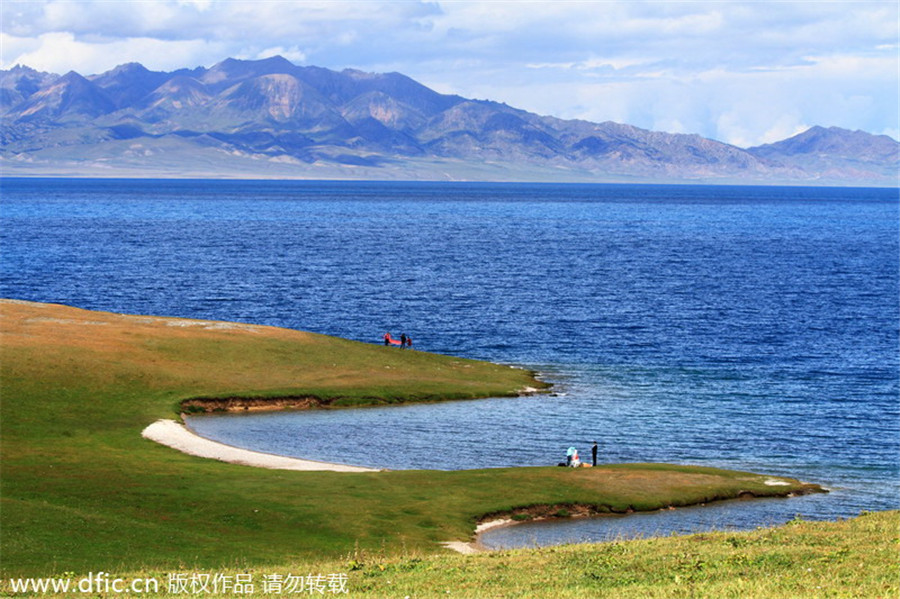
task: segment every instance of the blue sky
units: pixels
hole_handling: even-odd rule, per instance
[[[48,72],[94,74],[133,60],[155,70],[212,65],[227,57],[254,59],[280,54],[298,64],[379,72],[399,71],[439,91],[474,98],[495,100],[541,114],[602,122],[610,120],[662,131],[698,134],[744,147],[784,139],[813,125],[838,126],[900,138],[900,4],[895,0],[849,2],[735,1],[657,2],[597,1],[402,1],[186,0],[26,1],[4,0],[0,6],[0,62],[5,69],[21,63]]]

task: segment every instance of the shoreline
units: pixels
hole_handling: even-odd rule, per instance
[[[189,455],[244,466],[309,472],[318,471],[349,473],[382,472],[387,470],[297,458],[238,448],[200,436],[186,425],[170,419],[160,419],[145,428],[142,432],[142,437]],[[482,516],[477,523],[469,541],[444,541],[439,544],[445,548],[464,555],[494,551],[481,543],[482,534],[493,529],[512,526],[529,522],[599,517],[634,513],[633,509],[606,511],[588,504],[548,504],[531,506]],[[787,497],[829,491],[816,485],[804,483],[803,488],[760,495],[744,490],[735,497],[711,497],[703,502],[678,507],[701,506],[711,502],[771,497]],[[767,476],[763,484],[769,487],[791,486],[790,482],[780,477]],[[659,511],[676,508],[670,505],[649,511]]]
[[[703,502],[677,506],[671,505],[649,510],[600,511],[588,504],[575,504],[537,505],[521,509],[487,515],[478,521],[471,542],[445,542],[440,545],[465,555],[504,550],[489,548],[482,543],[482,534],[495,529],[511,527],[538,522],[567,521],[578,519],[588,519],[621,516],[638,513],[654,513],[689,508],[701,508],[711,503],[742,501],[761,499],[787,498],[817,493],[830,493],[829,489],[805,482],[806,488],[782,494],[760,495],[749,492],[742,492],[736,497],[715,497]],[[763,484],[772,487],[789,486],[791,483],[771,475]],[[573,511],[564,515],[559,515],[559,510],[568,508]],[[532,513],[528,518],[520,519],[514,515]]]
[[[334,401],[341,398],[326,399],[315,395],[277,396],[272,397],[260,396],[195,397],[181,401],[180,408],[183,414],[189,415],[219,413],[232,413],[322,409],[357,409],[369,407],[381,407],[389,405],[401,405],[443,403],[451,401],[475,401],[483,399],[509,397],[527,397],[551,392],[553,384],[536,379],[543,387],[525,386],[507,394],[497,394],[481,397],[453,397],[419,400],[414,399],[395,402],[380,402],[376,400],[369,403],[335,406]],[[540,373],[528,371],[536,378]]]
[[[395,570],[379,568],[388,556],[399,556],[397,572],[411,570],[408,556],[439,554],[448,559],[456,553],[439,545],[441,540],[476,544],[472,533],[490,535],[479,522],[504,516],[502,510],[568,500],[593,501],[615,510],[668,502],[707,500],[712,492],[788,490],[788,485],[767,486],[759,475],[681,464],[616,464],[610,472],[550,467],[444,472],[420,470],[363,474],[371,469],[332,463],[327,452],[319,462],[246,450],[201,437],[179,419],[179,398],[264,388],[270,393],[339,397],[343,408],[373,399],[373,389],[394,402],[452,396],[459,387],[468,391],[538,387],[519,371],[455,357],[387,351],[358,343],[276,328],[251,329],[208,321],[127,316],[51,305],[1,302],[4,344],[5,421],[4,481],[11,493],[2,516],[16,542],[9,544],[9,568],[24,572],[58,559],[58,547],[66,547],[66,568],[89,573],[106,567],[163,569],[178,562],[178,550],[189,547],[194,558],[208,564],[236,563],[246,569],[277,566],[282,572],[309,559],[338,564],[323,571],[342,571],[349,556],[374,555],[357,575],[395,577]],[[201,461],[194,456],[250,466],[243,468]],[[362,476],[306,473],[302,471],[361,472]],[[109,525],[117,529],[96,539],[98,530]],[[90,432],[102,429],[119,431],[95,437]],[[342,456],[339,440],[333,453]]]
[[[168,419],[160,419],[143,429],[142,437],[192,456],[216,460],[228,463],[260,468],[300,471],[323,471],[347,473],[378,472],[383,470],[350,465],[317,461],[283,456],[238,448],[202,437],[176,421]]]

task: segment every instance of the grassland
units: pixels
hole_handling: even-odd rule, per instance
[[[384,552],[356,551],[341,559],[299,563],[287,561],[276,568],[229,568],[215,571],[236,580],[239,575],[252,582],[256,596],[280,597],[287,591],[275,592],[269,582],[276,576],[323,576],[325,584],[334,575],[346,576],[346,594],[331,593],[327,586],[324,596],[370,599],[387,597],[446,598],[536,598],[572,599],[589,597],[644,598],[693,598],[700,597],[745,599],[778,598],[886,598],[900,595],[900,566],[897,561],[900,512],[881,512],[839,522],[812,522],[796,520],[783,527],[740,533],[712,533],[599,544],[573,545],[541,549],[494,552],[469,556],[411,552],[388,556]],[[185,597],[183,592],[168,592],[169,569],[147,569],[122,577],[127,580],[152,578],[158,581],[162,597]],[[199,577],[215,573],[184,571],[174,576]]]
[[[337,406],[509,395],[526,386],[539,386],[530,372],[514,368],[267,327],[109,314],[51,305],[3,301],[0,305],[0,403],[2,478],[0,513],[0,578],[104,571],[125,573],[191,570],[342,569],[365,577],[355,590],[375,596],[394,595],[395,587],[372,571],[409,570],[408,590],[423,584],[421,597],[440,593],[415,575],[423,563],[467,577],[491,576],[491,556],[467,557],[440,555],[442,541],[468,540],[479,517],[532,505],[583,504],[601,511],[643,510],[737,496],[744,490],[760,495],[804,489],[796,480],[787,487],[766,486],[767,476],[687,466],[659,465],[617,465],[594,469],[526,468],[452,472],[412,471],[355,474],[271,471],[193,458],[139,437],[142,429],[156,419],[176,417],[183,400],[198,397],[316,397]],[[503,555],[507,577],[533,581],[509,586],[509,595],[526,594],[545,574],[533,569],[562,550]],[[476,587],[493,596],[505,595],[500,585]]]
[[[784,527],[741,533],[715,533],[600,544],[574,545],[536,550],[521,550],[468,556],[413,556],[380,561],[374,556],[353,562],[349,585],[355,592],[350,597],[523,597],[583,598],[588,597],[649,598],[709,597],[714,598],[764,598],[837,597],[860,598],[897,597],[900,590],[900,566],[897,561],[900,512],[869,514],[844,522],[805,522],[797,519]],[[348,564],[331,563],[326,571],[346,571]]]

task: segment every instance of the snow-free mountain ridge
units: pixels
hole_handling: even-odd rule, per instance
[[[399,73],[373,74],[350,69],[339,72],[312,66],[298,66],[281,57],[252,61],[227,59],[213,66],[159,73],[132,62],[98,75],[42,73],[21,65],[0,73],[0,164],[5,175],[157,176],[475,180],[835,184],[897,186],[900,166],[900,144],[889,137],[835,128],[816,127],[781,142],[745,149],[699,136],[656,132],[614,122],[596,123],[537,115],[500,103],[441,94]]]

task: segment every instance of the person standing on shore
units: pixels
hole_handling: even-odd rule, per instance
[[[391,336],[390,332],[386,332],[383,337],[385,347],[386,346],[390,345]]]
[[[405,349],[406,345],[407,337],[405,333],[402,333],[400,339],[400,347],[401,349]]]
[[[592,464],[595,468],[597,464],[597,460],[598,446],[596,441],[594,441],[593,444],[591,451],[592,455]]]

